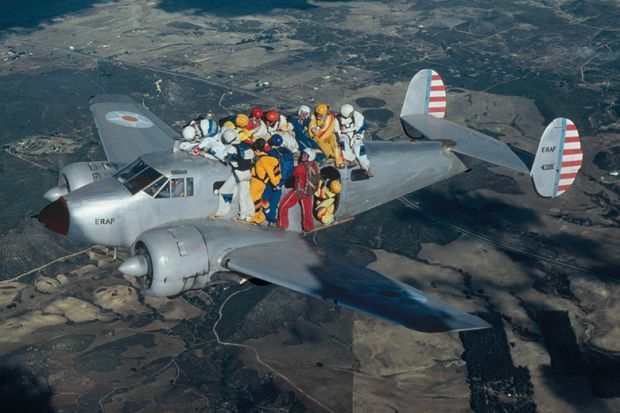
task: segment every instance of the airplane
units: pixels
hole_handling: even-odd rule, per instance
[[[258,284],[273,284],[344,306],[423,332],[463,331],[489,328],[489,324],[480,318],[447,305],[408,285],[322,249],[303,237],[299,208],[293,212],[289,230],[205,219],[217,209],[216,185],[230,175],[231,169],[223,163],[177,150],[180,135],[144,107],[125,96],[97,95],[90,98],[90,107],[108,161],[80,162],[65,166],[60,172],[58,185],[44,195],[50,202],[38,215],[38,221],[54,232],[84,242],[131,249],[131,256],[119,266],[120,272],[137,278],[144,294],[174,298],[186,292],[216,284],[252,281]],[[322,166],[322,174],[338,174],[342,184],[335,214],[339,223],[395,199],[468,170],[472,158],[529,174],[539,195],[552,198],[560,195],[571,186],[582,163],[582,154],[578,132],[573,122],[564,118],[554,119],[543,132],[531,171],[504,142],[444,119],[446,109],[446,91],[441,77],[431,69],[423,69],[412,78],[399,116],[407,137],[419,139],[399,141],[369,141],[365,145],[375,176],[369,179],[358,169],[337,169],[332,166]],[[184,187],[183,196],[175,196],[172,186]]]

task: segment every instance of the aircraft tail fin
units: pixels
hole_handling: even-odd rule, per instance
[[[571,120],[564,118],[556,118],[546,128],[541,138],[530,173],[539,196],[555,198],[565,192],[572,184],[582,164],[583,153],[581,149],[579,134],[575,125]]]
[[[446,109],[446,94],[445,87],[441,78],[438,73],[431,69],[422,69],[412,79],[409,85],[400,116],[419,114],[430,115],[436,118],[440,119],[444,118]]]

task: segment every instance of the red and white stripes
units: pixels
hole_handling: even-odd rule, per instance
[[[431,69],[428,69],[430,73],[429,74],[430,80],[427,92],[427,114],[440,119],[444,118],[446,109],[446,96],[445,87],[441,78],[438,73]]]
[[[563,146],[563,150],[561,158],[561,166],[559,180],[558,182],[556,196],[560,195],[568,189],[572,184],[582,164],[583,156],[580,143],[579,134],[575,125],[573,122],[567,119],[566,122]]]

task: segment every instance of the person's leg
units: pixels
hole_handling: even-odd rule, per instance
[[[281,202],[280,202],[277,221],[277,226],[283,228],[288,228],[288,212],[291,207],[295,205],[298,201],[297,196],[297,192],[294,190],[290,190],[283,198]]]
[[[223,185],[219,188],[218,203],[218,207],[214,215],[216,217],[224,217],[229,213],[230,209],[233,199],[236,194],[237,190],[237,185],[233,175],[231,174],[226,180]]]
[[[300,200],[300,204],[302,211],[302,227],[304,231],[308,232],[313,230],[314,226],[314,219],[312,209],[312,204],[313,202],[311,194],[306,196],[303,196]]]

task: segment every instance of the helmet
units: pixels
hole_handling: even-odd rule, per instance
[[[250,121],[248,116],[244,114],[238,114],[235,119],[235,123],[237,127],[241,128],[245,128],[249,123],[249,121]]]
[[[236,124],[231,121],[227,121],[221,126],[224,128],[229,128],[234,129]]]
[[[191,141],[191,140],[195,139],[197,134],[195,129],[191,126],[186,126],[182,131],[183,138],[187,141]]]
[[[322,116],[326,115],[328,111],[328,107],[326,104],[322,103],[321,103],[316,106],[315,111],[316,115],[321,116]]]
[[[335,194],[339,194],[340,193],[342,189],[342,185],[340,181],[338,180],[333,180],[329,185],[329,190]]]
[[[264,151],[265,145],[266,147],[266,142],[263,138],[259,138],[254,142],[253,149],[257,151]]]
[[[238,136],[238,133],[233,129],[228,128],[223,131],[221,138],[224,144],[230,144],[236,140]]]
[[[303,152],[304,154],[305,152],[308,156],[308,161],[314,161],[316,157],[316,154],[314,150],[310,148],[305,148]]]
[[[311,110],[307,105],[301,105],[298,110],[298,115],[302,114],[300,113],[305,113],[310,114]]]
[[[340,111],[341,115],[346,118],[350,117],[354,110],[353,106],[350,104],[345,104],[341,106]]]
[[[274,134],[270,139],[269,142],[270,146],[272,146],[276,147],[282,145],[283,141],[283,140],[282,136],[278,134]]]
[[[266,112],[265,119],[267,121],[274,122],[278,121],[280,116],[278,112],[274,110],[273,110]]]
[[[251,111],[251,117],[256,118],[260,118],[262,119],[264,114],[261,108],[257,107],[253,107]]]

